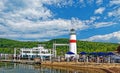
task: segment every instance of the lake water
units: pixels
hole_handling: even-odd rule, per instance
[[[23,64],[9,63],[0,63],[0,73],[94,73],[92,72],[96,73],[99,73],[97,72],[91,71],[93,72],[87,71],[87,69],[85,70],[81,70],[77,71],[79,70],[73,70],[75,69],[70,70],[66,68],[56,68],[48,66],[47,67],[45,66],[43,66],[31,65]]]
[[[10,63],[0,63],[0,73],[76,73],[76,71],[74,71],[74,72],[69,70],[57,69],[50,67],[41,66],[33,65],[22,64]],[[78,72],[77,71],[77,73],[78,73]]]

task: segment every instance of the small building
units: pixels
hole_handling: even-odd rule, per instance
[[[73,61],[78,60],[79,56],[80,55],[77,55],[74,53],[70,51],[65,54],[65,59],[68,61]]]
[[[27,58],[32,59],[36,58],[45,59],[51,59],[52,53],[51,54],[51,49],[46,49],[42,46],[40,45],[39,47],[29,48],[21,48],[20,51],[21,58]]]

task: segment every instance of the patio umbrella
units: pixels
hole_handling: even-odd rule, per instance
[[[80,52],[81,55],[86,55],[88,53],[84,52]]]
[[[65,53],[67,54],[72,55],[75,53],[69,51],[70,52]]]
[[[92,52],[88,54],[92,55],[97,55],[97,53],[95,52]]]
[[[114,53],[110,52],[108,52],[107,55],[116,55]]]
[[[106,55],[110,56],[107,58],[109,59],[108,61],[110,64],[111,60],[111,56],[116,54],[112,53],[113,52],[108,52]]]
[[[105,56],[107,54],[103,52],[98,52],[97,55],[100,56]]]

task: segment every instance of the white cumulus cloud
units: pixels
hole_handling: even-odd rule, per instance
[[[99,23],[95,23],[93,26],[96,28],[98,28],[105,27],[115,25],[117,23],[111,22],[97,22]]]
[[[117,41],[118,43],[120,40],[120,31],[116,31],[118,32],[109,33],[111,34],[100,35],[96,35],[91,37],[87,39],[83,39],[83,40],[92,41],[96,41],[99,42],[97,41],[108,42],[112,42],[110,41],[115,42]]]
[[[103,0],[96,0],[96,4],[100,5],[101,4],[103,3]]]
[[[110,0],[110,5],[119,5],[120,4],[120,0]]]
[[[102,23],[96,22],[94,25],[93,23],[97,20],[101,18],[98,16],[94,16],[90,17],[90,19],[85,20],[81,20],[77,18],[73,17],[71,17],[71,19],[54,18],[55,14],[48,8],[44,5],[53,5],[57,7],[72,6],[76,2],[73,0],[37,0],[1,0],[0,3],[0,38],[10,38],[17,39],[22,40],[20,39],[27,40],[41,40],[45,38],[48,39],[59,36],[69,34],[69,29],[74,28],[77,30],[83,30],[89,28],[92,26],[95,28],[105,27],[110,26],[114,24],[113,22],[100,22]],[[84,0],[79,0],[80,3],[84,5],[84,4],[88,4],[89,5],[93,4],[94,2],[100,4],[101,2],[102,4],[102,0],[97,0],[99,1],[95,2],[95,0],[90,0],[86,3],[86,1]],[[95,9],[95,14],[101,14],[105,11],[105,7],[101,7],[96,10]],[[120,14],[119,9],[114,12],[113,14],[113,12],[109,15],[112,16],[119,16],[114,14]],[[77,1],[78,5],[80,4]],[[75,6],[77,6],[76,4]]]
[[[74,23],[76,29],[82,29],[80,30],[87,28],[87,25],[83,24],[84,23],[80,20],[72,18],[74,19],[72,19],[67,20],[63,19],[51,19],[55,16],[54,15],[51,11],[51,10],[44,6],[44,4],[53,5],[55,5],[59,7],[66,5],[72,4],[72,0],[69,0],[69,2],[66,0],[62,1],[64,0],[1,0],[0,3],[0,34],[0,38],[6,38],[21,39],[28,40],[45,39],[43,38],[49,39],[53,37],[67,34],[69,29],[72,28],[73,25]],[[73,20],[77,22],[74,22],[73,24],[71,23]],[[7,12],[4,12],[5,11]]]
[[[97,14],[102,14],[104,12],[105,8],[106,7],[101,7],[97,9],[96,9],[94,13]]]
[[[5,4],[3,4],[7,1],[5,0],[1,0],[0,3],[0,11],[1,11],[5,8]]]
[[[108,13],[108,15],[109,17],[114,16],[119,19],[120,17],[120,8],[118,8]]]
[[[73,28],[82,30],[88,28],[88,26],[84,24],[81,20],[74,18],[70,19],[72,20],[58,19],[48,20],[40,21],[36,21],[36,22],[28,20],[29,19],[24,19],[18,15],[18,18],[16,18],[12,15],[13,16],[12,19],[10,14],[10,18],[8,15],[7,20],[5,20],[5,23],[7,23],[3,25],[2,23],[1,27],[1,33],[5,33],[4,34],[0,34],[0,37],[8,38],[12,38],[16,39],[20,38],[28,40],[29,39],[38,39],[43,38],[41,39],[46,38],[50,38],[58,36],[67,34],[69,33],[68,30],[74,26],[76,26]],[[3,29],[4,32],[2,32]]]
[[[110,0],[109,6],[114,8],[112,10],[108,12],[108,17],[110,17],[114,20],[112,21],[115,21],[119,23],[120,22],[119,18],[120,20],[120,0]]]

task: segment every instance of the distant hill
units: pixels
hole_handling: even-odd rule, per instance
[[[44,44],[45,48],[49,48],[52,49],[53,45],[53,43],[65,43],[65,44],[69,43],[69,39],[62,38],[58,39],[53,39],[49,41],[42,42],[34,41],[19,41],[8,39],[0,38],[0,53],[13,53],[13,49],[16,48],[28,48],[37,47],[39,43],[40,44]],[[115,43],[110,43],[96,42],[83,41],[79,41],[78,39],[77,43],[77,47],[78,53],[82,51],[89,52],[102,52],[115,51],[117,48],[119,44]],[[69,47],[67,46],[58,46],[57,49],[57,54],[60,55],[61,55],[67,52],[68,50],[69,52]]]

